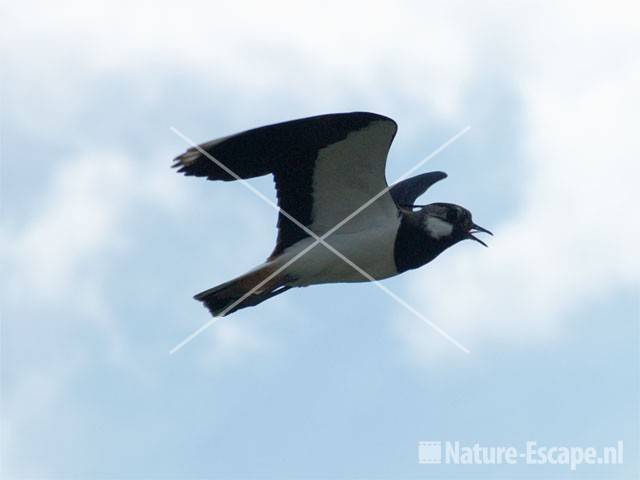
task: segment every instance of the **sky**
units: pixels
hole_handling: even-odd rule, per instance
[[[1,470],[3,479],[212,478],[605,478],[640,478],[639,222],[637,213],[640,142],[636,129],[640,105],[639,8],[632,2],[118,2],[24,2],[2,4],[1,253],[2,257],[1,392]],[[329,285],[298,289],[218,321],[173,356],[168,351],[211,318],[191,295],[236,276],[261,262],[274,247],[276,212],[242,185],[182,177],[170,168],[172,158],[190,146],[170,130],[172,126],[200,143],[253,127],[303,116],[359,110],[392,116],[400,126],[386,165],[390,183],[465,127],[471,129],[421,168],[450,174],[420,201],[457,203],[471,210],[477,223],[493,231],[488,250],[471,241],[456,245],[425,267],[385,281],[384,285],[470,350],[464,353],[373,284]],[[420,440],[523,448],[527,440],[550,446],[624,446],[623,465],[510,465],[428,465],[417,462]],[[275,197],[270,177],[250,181],[270,199]]]

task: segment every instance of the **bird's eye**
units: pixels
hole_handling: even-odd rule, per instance
[[[456,221],[458,217],[458,212],[455,210],[449,210],[447,213],[446,217],[447,221],[452,222],[452,223]]]

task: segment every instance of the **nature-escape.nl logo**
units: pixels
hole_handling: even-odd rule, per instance
[[[519,449],[514,446],[483,446],[478,443],[471,445],[463,445],[458,441],[418,441],[418,461],[422,464],[486,465],[514,465],[520,463],[531,465],[568,465],[571,470],[576,470],[578,465],[618,465],[623,463],[623,441],[618,441],[616,445],[601,448],[577,446],[542,446],[536,441],[529,440],[525,444],[525,449]]]

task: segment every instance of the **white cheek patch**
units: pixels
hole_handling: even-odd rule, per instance
[[[445,221],[435,217],[427,217],[424,223],[425,228],[429,233],[433,237],[437,239],[451,235],[453,229],[453,225]]]

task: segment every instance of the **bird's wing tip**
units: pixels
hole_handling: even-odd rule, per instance
[[[171,166],[172,168],[176,168],[180,167],[185,168],[190,166],[194,164],[202,155],[198,149],[192,147],[183,153],[175,157]]]

